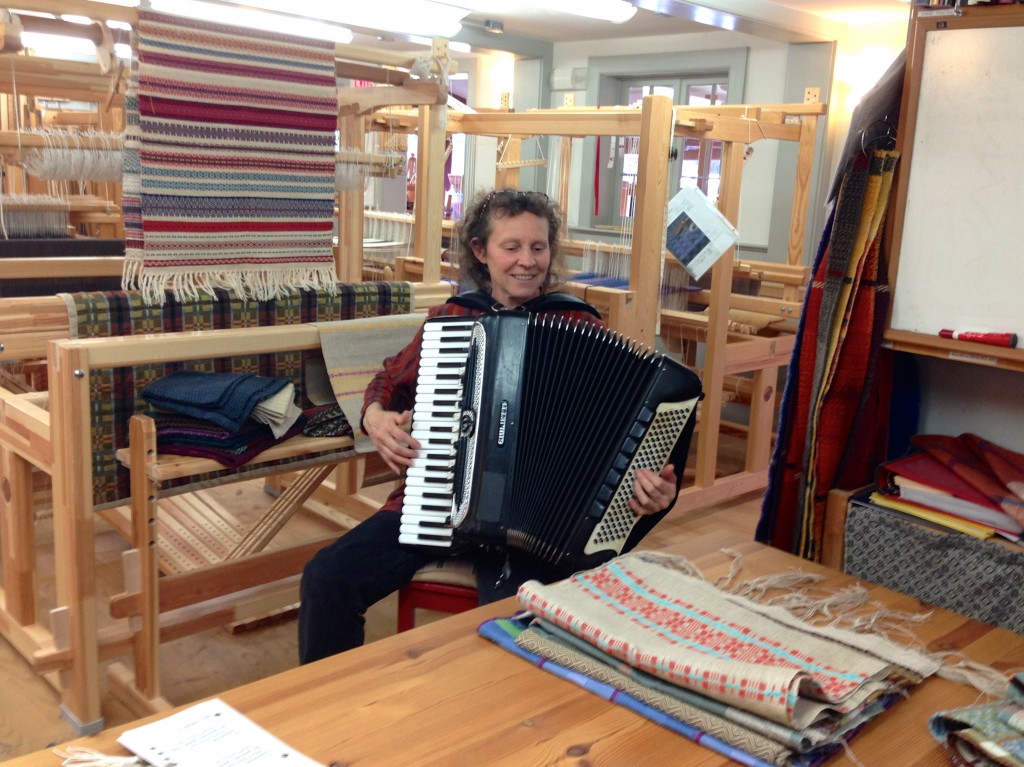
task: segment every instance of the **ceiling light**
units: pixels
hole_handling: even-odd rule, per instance
[[[407,41],[415,44],[422,45],[430,49],[433,45],[433,39],[419,35],[406,35]],[[455,41],[449,41],[448,46],[450,51],[466,53],[472,52],[472,48],[469,44]]]
[[[561,0],[545,3],[540,0],[473,0],[445,0],[457,5],[467,7],[474,11],[486,13],[532,9],[576,15],[616,23],[626,22],[636,14],[637,8],[625,0]]]
[[[426,0],[375,0],[371,3],[343,2],[336,0],[307,0],[299,4],[294,0],[245,0],[247,6],[284,12],[294,13],[297,7],[301,7],[303,15],[342,24],[405,35],[416,34],[427,37],[453,37],[460,31],[462,19],[470,12],[466,8],[441,2],[430,2]]]
[[[154,11],[185,17],[293,35],[342,43],[351,43],[353,36],[351,30],[341,26],[316,19],[276,13],[271,13],[233,5],[208,3],[195,0],[151,0],[151,6]]]
[[[624,0],[565,0],[557,4],[557,9],[563,12],[616,23],[623,23],[631,19],[637,13],[637,8]]]

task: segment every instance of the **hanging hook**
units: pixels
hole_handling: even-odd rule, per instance
[[[895,148],[895,131],[887,116],[870,123],[861,130],[860,135],[861,154],[868,154],[869,150],[879,148],[885,151],[890,151]],[[875,135],[868,137],[874,131]]]

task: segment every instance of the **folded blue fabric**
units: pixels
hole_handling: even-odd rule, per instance
[[[181,370],[154,382],[143,390],[142,397],[154,407],[210,421],[234,432],[238,431],[250,417],[258,403],[278,392],[290,382],[286,379],[265,377],[249,373],[221,373]]]

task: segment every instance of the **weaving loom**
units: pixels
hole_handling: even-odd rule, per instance
[[[168,286],[179,296],[195,297],[198,291],[224,287],[240,295],[266,300],[294,287],[330,289],[335,279],[332,239],[335,186],[335,134],[338,108],[333,44],[140,11],[132,72],[126,99],[123,203],[126,237],[125,285],[140,288],[150,301],[161,301]]]

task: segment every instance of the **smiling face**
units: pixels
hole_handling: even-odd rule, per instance
[[[491,282],[491,295],[498,302],[508,307],[515,307],[541,295],[551,261],[548,225],[547,219],[529,212],[524,212],[514,216],[503,216],[492,219],[491,231],[485,246],[478,238],[471,243],[474,257],[488,268]]]

